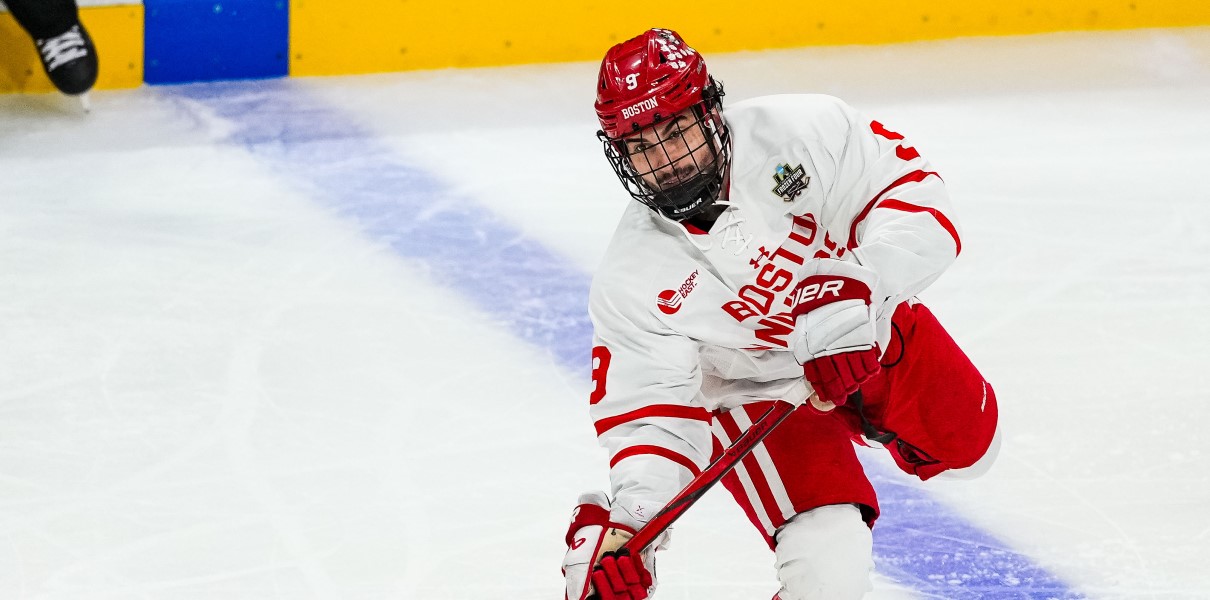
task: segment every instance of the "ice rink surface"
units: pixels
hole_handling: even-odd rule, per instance
[[[550,599],[560,597],[564,529],[578,492],[607,487],[606,462],[588,418],[586,286],[627,198],[601,156],[591,107],[596,63],[194,85],[94,93],[91,115],[59,96],[0,96],[0,599]],[[829,48],[706,56],[731,101],[774,92],[834,94],[908,137],[948,181],[964,234],[959,262],[922,296],[997,388],[1006,436],[999,463],[980,480],[912,482],[872,450],[862,454],[884,502],[876,530],[877,598],[1210,598],[1210,458],[1204,432],[1210,417],[1210,29],[1186,29],[948,41],[895,46]],[[660,600],[768,599],[777,589],[770,551],[721,489],[689,511],[660,559]]]

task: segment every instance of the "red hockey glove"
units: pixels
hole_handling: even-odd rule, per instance
[[[596,598],[603,600],[643,600],[648,598],[648,590],[653,584],[653,577],[640,560],[634,559],[626,549],[616,552],[606,552],[592,572],[593,585],[596,591]]]
[[[581,495],[566,537],[568,549],[563,562],[563,572],[566,582],[565,600],[586,600],[594,598],[602,600],[641,600],[649,597],[656,584],[654,574],[654,549],[660,542],[655,543],[637,559],[627,553],[617,553],[618,549],[633,536],[634,530],[610,519],[611,504],[606,493],[597,491]]]
[[[812,262],[812,272],[805,276],[791,297],[793,304],[791,314],[796,320],[792,349],[798,362],[803,365],[804,376],[812,385],[821,400],[840,405],[867,380],[880,370],[874,314],[871,304],[871,292],[878,280],[876,273],[858,264],[829,259],[817,259]]]

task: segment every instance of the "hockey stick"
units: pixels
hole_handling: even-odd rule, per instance
[[[799,406],[783,401],[778,401],[728,448],[724,453],[697,476],[661,510],[633,535],[618,551],[627,551],[635,557],[647,547],[707,491],[727,474]]]

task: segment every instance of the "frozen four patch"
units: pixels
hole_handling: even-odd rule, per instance
[[[791,168],[788,163],[777,165],[773,178],[776,184],[772,191],[779,196],[783,198],[785,202],[791,202],[809,186],[810,180],[801,164]]]

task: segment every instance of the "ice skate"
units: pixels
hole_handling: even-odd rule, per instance
[[[55,36],[35,40],[44,70],[57,89],[65,94],[74,96],[83,94],[92,88],[98,77],[98,62],[95,47],[83,25],[77,22],[64,32]],[[89,107],[87,101],[83,102],[86,111]]]

